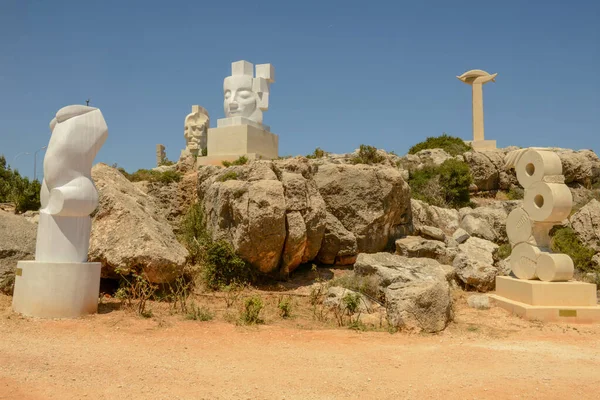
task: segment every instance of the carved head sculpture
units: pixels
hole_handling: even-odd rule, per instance
[[[256,77],[254,77],[254,65],[246,61],[240,61],[232,63],[232,75],[224,79],[224,111],[226,117],[232,117],[239,116],[247,118],[258,123],[262,123],[263,119],[263,111],[268,111],[269,97],[269,85],[274,82],[274,70],[270,64],[264,64],[256,65]]]
[[[186,116],[184,124],[184,137],[186,140],[186,149],[191,150],[206,149],[207,135],[207,131],[209,127],[209,116],[207,110],[195,104],[192,108],[192,112]]]

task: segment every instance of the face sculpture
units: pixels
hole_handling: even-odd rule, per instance
[[[262,123],[262,112],[258,106],[258,95],[253,90],[253,77],[248,75],[235,75],[225,78],[224,83],[224,109],[226,117],[232,117],[239,116],[247,118],[256,122]]]
[[[205,148],[207,137],[206,133],[208,128],[209,120],[206,110],[198,106],[194,106],[191,113],[186,117],[184,125],[184,136],[186,140],[186,148],[189,150],[196,150]]]

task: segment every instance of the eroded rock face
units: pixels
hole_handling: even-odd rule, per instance
[[[460,218],[459,212],[454,209],[449,209],[430,205],[425,202],[419,200],[411,199],[411,205],[414,228],[418,231],[423,226],[431,226],[439,228],[446,234],[450,235],[459,228]]]
[[[99,207],[93,217],[89,256],[89,260],[102,262],[102,276],[107,277],[116,277],[115,269],[119,268],[126,274],[132,269],[143,273],[149,281],[159,283],[171,281],[182,273],[189,253],[177,240],[164,214],[157,205],[154,199],[140,190],[117,170],[105,164],[97,164],[92,170],[92,176],[99,193]]]
[[[301,264],[316,260],[324,264],[348,265],[353,264],[359,251],[372,252],[383,250],[410,227],[410,196],[408,186],[397,169],[386,165],[355,165],[330,162],[329,158],[313,160],[298,157],[283,160],[257,161],[225,169],[216,167],[201,168],[198,172],[198,196],[204,207],[208,228],[214,240],[223,239],[232,243],[237,254],[264,273],[288,274]]]
[[[372,275],[378,278],[380,287],[385,294],[387,313],[390,323],[398,328],[413,330],[422,330],[426,332],[438,332],[444,329],[453,318],[452,307],[452,300],[449,282],[452,278],[454,273],[452,267],[441,264],[434,260],[425,258],[408,258],[387,253],[376,253],[374,254],[359,254],[353,270],[356,274],[366,276]]]
[[[571,225],[573,229],[585,245],[597,251],[595,252],[600,252],[600,202],[594,199],[574,214],[570,219]]]
[[[494,254],[498,248],[498,245],[486,240],[475,237],[472,237],[459,246],[459,254],[454,258],[453,265],[456,270],[457,277],[467,288],[471,288],[483,292],[491,290],[495,287],[495,277],[501,273],[495,265]]]
[[[453,260],[457,253],[456,248],[447,248],[446,244],[442,241],[426,239],[416,236],[407,236],[396,241],[396,254],[407,257],[426,258],[431,258],[443,264],[452,264]]]
[[[409,230],[411,217],[410,198],[410,188],[397,169],[385,166],[324,164],[320,166],[314,178],[319,191],[326,204],[327,210],[337,218],[347,230],[353,233],[356,237],[359,252],[365,252],[369,253],[381,251],[393,245],[394,240]]]
[[[37,227],[35,223],[29,221],[24,217],[0,210],[0,292],[11,295],[14,283],[14,272],[19,260],[33,260],[35,255]]]
[[[566,184],[573,184],[578,183],[587,186],[600,180],[600,161],[597,155],[592,150],[582,150],[576,151],[568,149],[555,149],[561,160]]]

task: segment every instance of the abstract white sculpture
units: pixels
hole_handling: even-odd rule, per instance
[[[256,76],[254,76],[254,68],[253,64],[243,60],[232,63],[232,75],[225,78],[223,87],[224,89],[224,110],[226,119],[237,117],[237,119],[228,121],[219,120],[222,126],[246,123],[245,121],[252,121],[258,124],[262,124],[263,120],[263,111],[267,111],[269,106],[269,98],[270,84],[274,82],[274,68],[269,64],[264,64],[256,65]]]
[[[75,317],[96,311],[100,278],[101,263],[87,263],[91,225],[90,215],[98,205],[98,194],[91,177],[91,169],[94,158],[108,136],[107,126],[100,110],[88,106],[74,105],[61,108],[49,125],[52,133],[44,161],[44,178],[40,195],[41,206],[37,237],[35,261],[22,261],[18,263],[13,300],[13,309],[26,315],[42,317]]]
[[[474,150],[488,150],[496,148],[496,141],[490,140],[485,140],[484,135],[484,123],[483,100],[483,94],[482,89],[483,85],[489,82],[494,82],[498,73],[492,74],[482,70],[476,69],[468,71],[457,77],[458,79],[467,84],[471,85],[472,89],[472,113],[473,135],[473,140],[471,144]]]
[[[556,153],[546,149],[532,148],[512,151],[505,157],[506,168],[515,168],[518,181],[525,188],[525,194],[523,206],[512,211],[507,218],[507,235],[513,247],[510,261],[512,270],[516,277],[520,279],[539,279],[543,281],[567,281],[573,278],[574,268],[572,259],[568,255],[551,253],[549,232],[554,225],[558,224],[569,216],[572,206],[573,199],[569,189],[564,183],[561,160]]]
[[[186,141],[186,148],[181,153],[181,157],[184,157],[188,155],[195,155],[193,156],[201,155],[203,150],[207,148],[207,133],[210,126],[210,120],[207,110],[198,105],[192,105],[192,112],[186,116],[184,123],[184,137]]]

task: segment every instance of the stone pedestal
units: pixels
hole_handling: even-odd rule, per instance
[[[213,128],[208,131],[208,157],[198,157],[197,161],[199,165],[220,165],[222,161],[233,161],[241,156],[245,156],[251,159],[273,159],[278,158],[278,135],[272,133],[259,127],[253,125],[243,124]]]
[[[496,279],[496,292],[489,296],[494,299],[497,305],[523,318],[544,321],[586,323],[600,323],[600,307],[597,303],[597,287],[593,284],[572,281],[564,282],[546,282],[535,280],[523,280],[499,275]]]
[[[23,315],[44,318],[76,318],[80,316],[97,312],[101,269],[101,262],[86,263],[20,261],[17,266],[12,305],[14,311]]]
[[[497,145],[496,140],[475,140],[470,142],[471,145],[474,151],[482,151],[495,150],[497,149]]]

